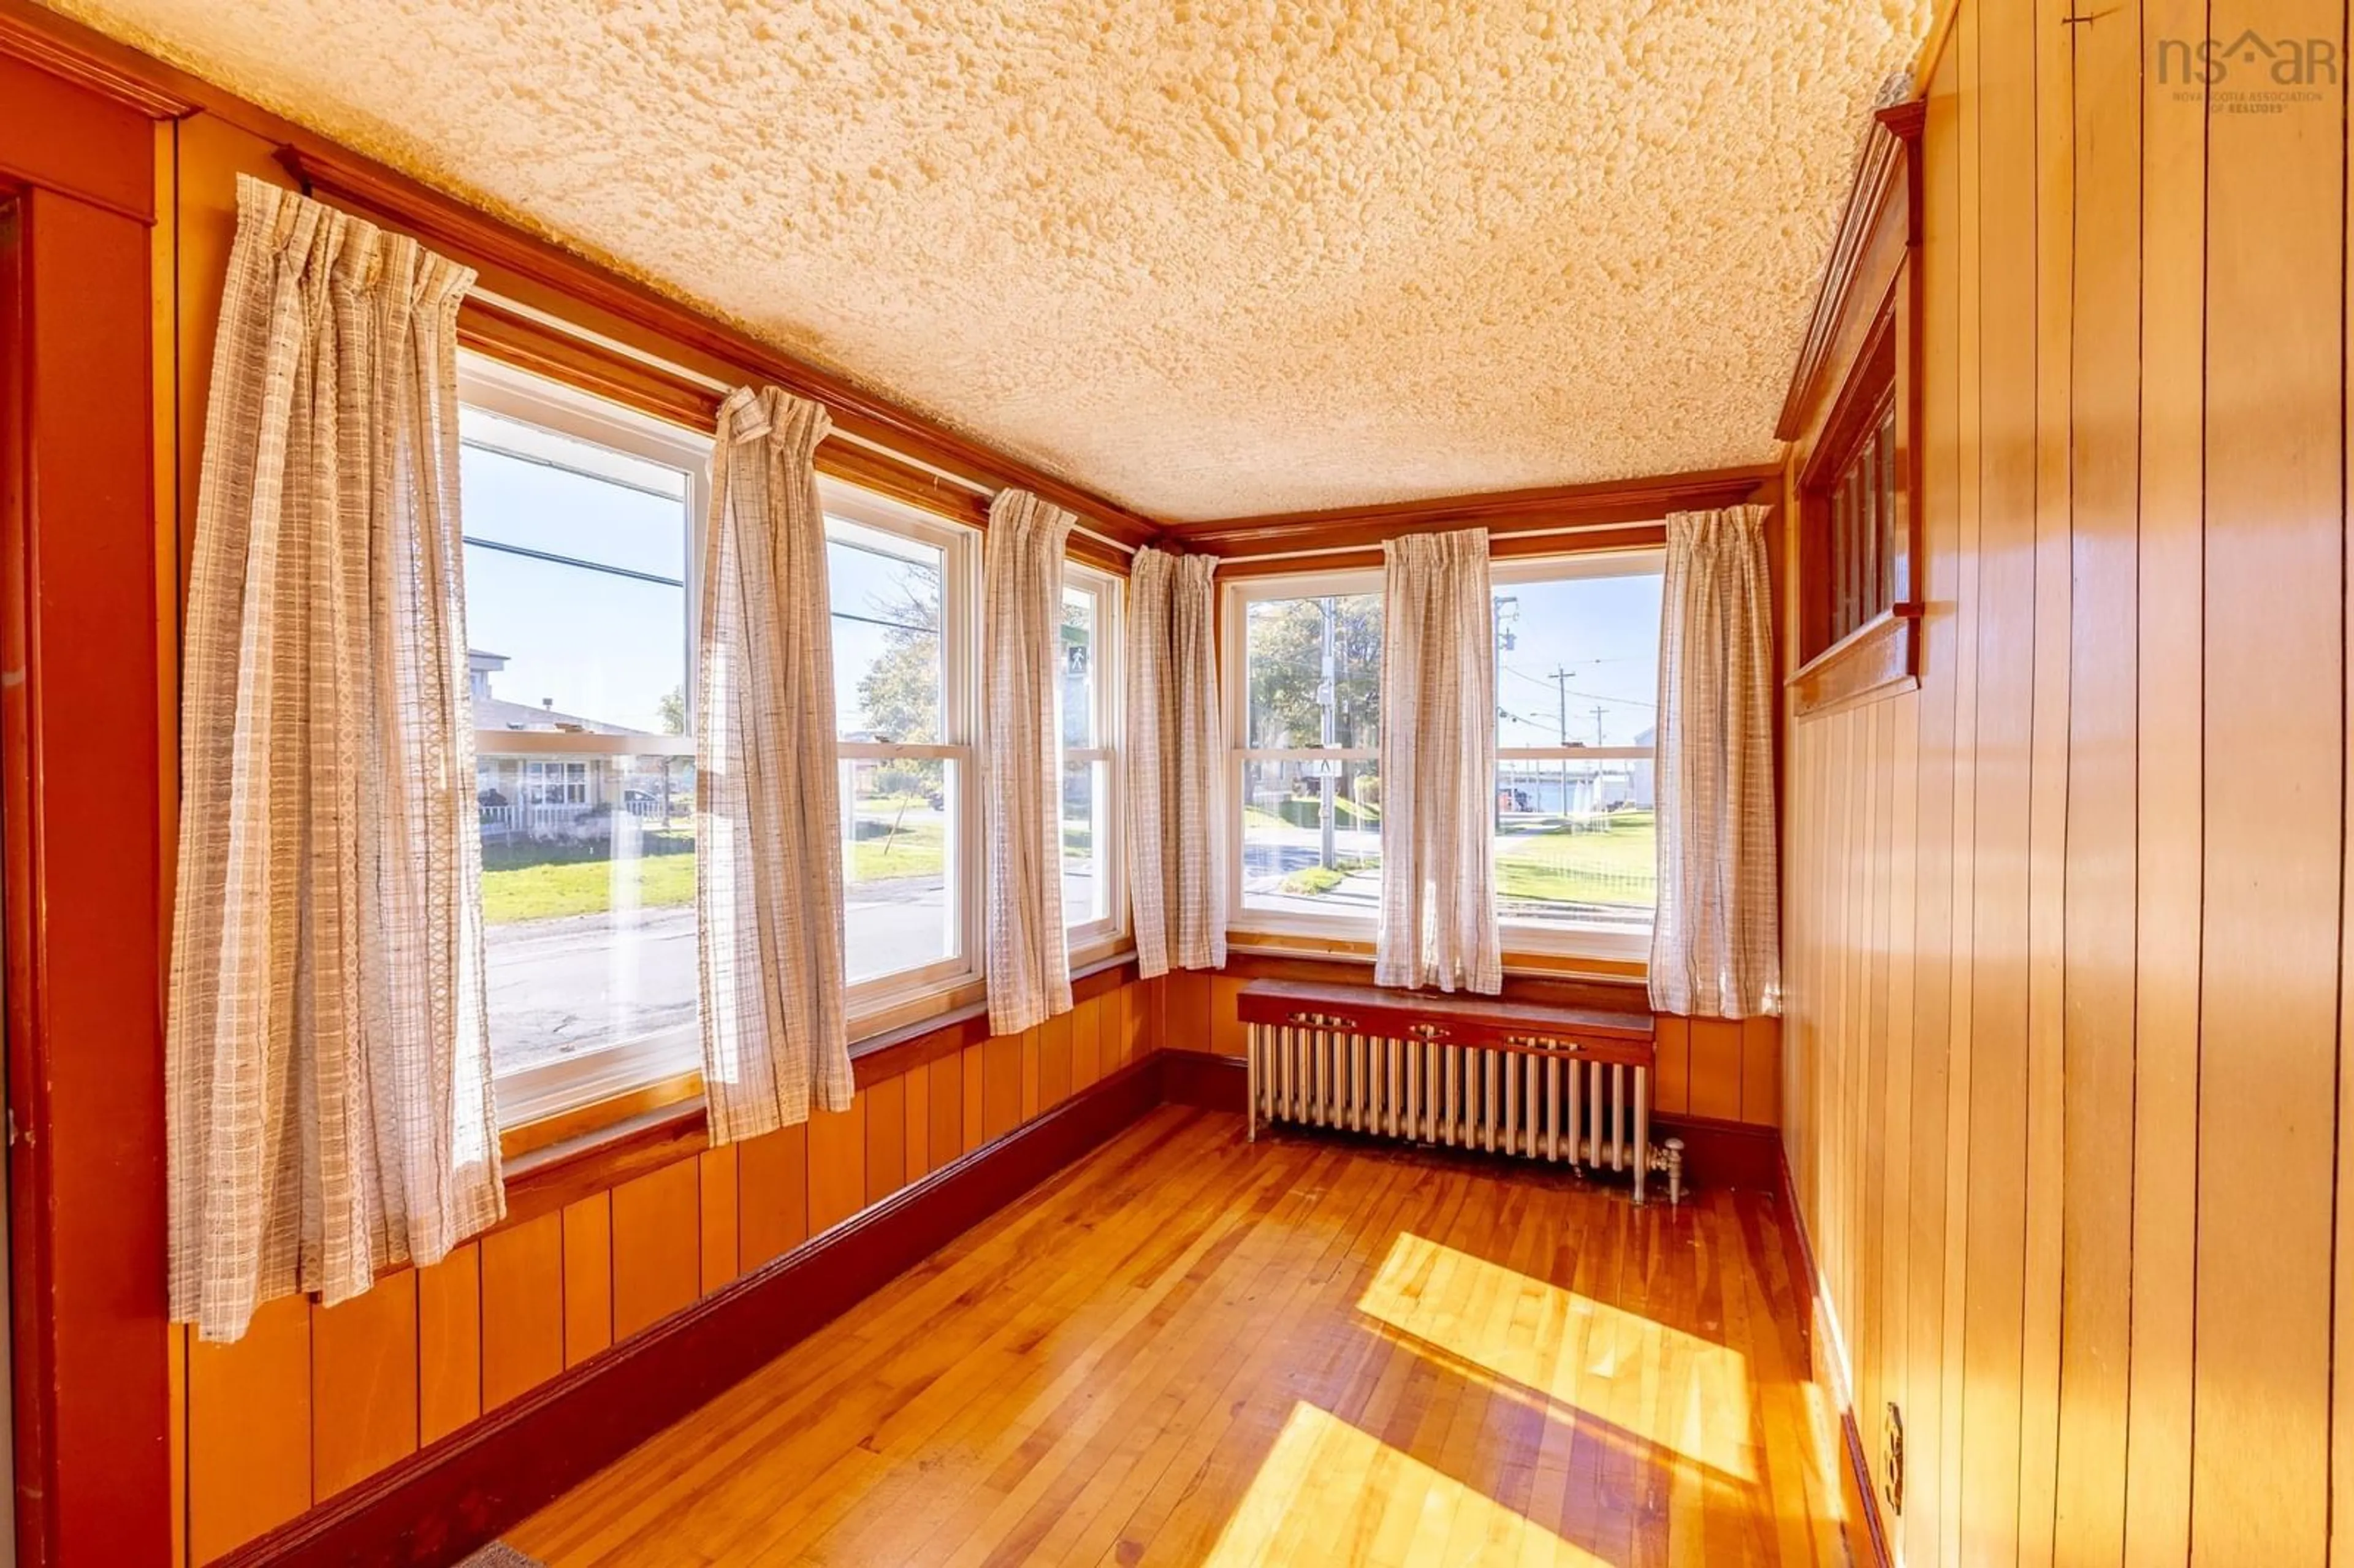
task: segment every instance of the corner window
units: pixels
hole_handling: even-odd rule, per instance
[[[843,842],[845,965],[853,1018],[869,1022],[977,979],[979,801],[975,788],[974,616],[978,599],[978,536],[973,532],[830,479],[820,482],[825,509]]]
[[[1069,947],[1074,953],[1112,946],[1125,930],[1124,852],[1117,837],[1120,817],[1112,738],[1118,734],[1120,672],[1119,583],[1108,574],[1066,563],[1060,628],[1061,673],[1057,696],[1063,762],[1058,797],[1064,915]]]
[[[1379,913],[1381,780],[1378,776],[1382,596],[1379,573],[1350,573],[1318,578],[1267,579],[1230,588],[1226,607],[1229,723],[1232,730],[1235,896],[1230,901],[1241,922],[1258,929],[1315,931],[1341,924],[1373,928]]]
[[[502,1124],[514,1126],[695,1071],[698,1064],[694,740],[691,732],[696,534],[705,500],[709,439],[468,355],[462,363],[461,427],[469,680],[473,713],[491,1048]]]
[[[1663,560],[1658,551],[1498,563],[1494,572],[1498,720],[1497,797],[1493,809],[1498,907],[1507,950],[1573,950],[1613,955],[1639,953],[1648,941],[1656,905],[1655,747]]]

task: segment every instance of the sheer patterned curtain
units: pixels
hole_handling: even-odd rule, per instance
[[[1126,802],[1134,930],[1140,974],[1147,979],[1170,969],[1220,967],[1225,959],[1225,895],[1220,785],[1224,775],[1217,699],[1214,633],[1214,556],[1174,555],[1149,547],[1138,551],[1130,573],[1128,639]]]
[[[432,1262],[505,1213],[489,1062],[460,501],[455,316],[473,274],[400,237],[267,184],[243,177],[210,385],[183,672],[182,800],[167,1043],[171,1311],[209,1340],[239,1339],[260,1301],[306,1289],[331,1305],[366,1290],[382,1269]]]
[[[986,694],[986,977],[991,1033],[1016,1033],[1072,1007],[1061,892],[1058,697],[1063,559],[1073,515],[1025,492],[1007,489],[993,500],[984,543],[983,660]]]
[[[1382,896],[1376,961],[1377,984],[1495,993],[1502,980],[1491,825],[1495,798],[1495,654],[1487,532],[1477,529],[1400,537],[1385,544],[1380,742]]]
[[[843,877],[835,748],[836,730],[824,526],[812,459],[831,423],[823,406],[771,388],[735,390],[719,410],[705,557],[697,692],[699,964],[705,1082],[712,1141],[724,1144],[807,1120],[812,1102],[834,1112],[850,1108],[854,1086],[847,1049],[843,938]]]
[[[1771,601],[1763,526],[1767,508],[1749,505],[1717,511],[1670,514],[1663,597],[1657,746],[1658,905],[1648,976],[1653,1009],[1676,1015],[1736,1018],[1779,1012],[1778,916],[1772,732]]]

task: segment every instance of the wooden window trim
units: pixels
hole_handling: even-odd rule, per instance
[[[1830,712],[1916,690],[1920,681],[1922,593],[1918,482],[1919,142],[1925,109],[1916,101],[1875,113],[1776,433],[1796,442],[1788,599],[1793,667],[1785,680],[1793,718]],[[1835,549],[1835,532],[1860,524],[1840,506],[1836,489],[1893,413],[1889,496],[1894,508],[1884,564],[1876,555],[1878,528],[1870,510],[1860,522],[1874,540],[1872,550]],[[1841,594],[1878,600],[1882,578],[1888,583],[1886,605],[1837,636],[1834,606]],[[1834,561],[1852,580],[1828,580]]]
[[[557,1118],[519,1127],[502,1136],[503,1151],[515,1165],[506,1175],[507,1216],[496,1229],[509,1228],[710,1148],[700,1075],[692,1073],[653,1093],[675,1092],[676,1097],[565,1137]],[[854,1082],[862,1091],[989,1039],[986,1002],[972,1002],[922,1021],[875,1034],[851,1046]],[[1132,948],[1086,969],[1072,978],[1075,1004],[1117,991],[1139,978]]]

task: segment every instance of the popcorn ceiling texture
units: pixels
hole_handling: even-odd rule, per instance
[[[62,9],[400,169],[601,257],[778,344],[1140,510],[1178,520],[1562,483],[1763,461],[1875,87],[1908,61],[1929,24],[1930,0],[1587,0],[1373,4],[1306,0],[52,0]]]

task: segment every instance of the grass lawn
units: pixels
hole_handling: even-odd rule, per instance
[[[482,879],[485,922],[493,926],[535,919],[602,913],[610,908],[617,872],[613,862],[600,858],[486,869]],[[618,874],[626,886],[632,886],[637,902],[643,907],[687,905],[695,897],[695,856],[686,853],[673,853],[622,862]]]
[[[1497,877],[1500,895],[1538,901],[1613,905],[1647,905],[1656,895],[1656,827],[1651,812],[1618,813],[1607,832],[1575,832],[1564,826],[1525,832],[1506,831],[1497,840]]]
[[[573,857],[557,851],[538,863],[502,864],[493,856],[483,874],[484,917],[487,925],[605,913],[612,907],[617,880],[641,907],[683,906],[694,902],[696,858],[692,853],[655,853],[617,863],[600,855]],[[893,830],[888,820],[862,815],[852,857],[853,877],[861,884],[941,874],[944,866],[944,830],[936,822],[911,824]]]
[[[905,825],[894,829],[889,820],[862,815],[858,821],[858,835],[853,845],[852,875],[854,882],[864,883],[941,874],[945,863],[945,832],[937,821]]]

